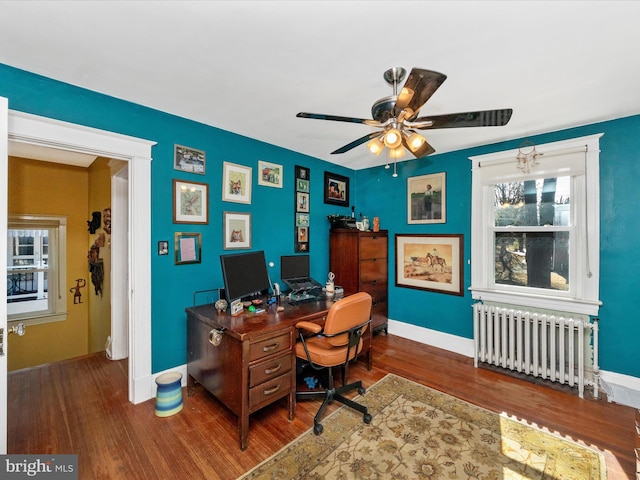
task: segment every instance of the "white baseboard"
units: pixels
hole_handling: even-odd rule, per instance
[[[388,328],[389,333],[425,344],[451,351],[465,356],[473,358],[474,354],[474,344],[473,340],[397,321],[389,319]],[[609,401],[636,408],[640,408],[640,378],[608,371],[600,371],[600,385],[606,394]]]

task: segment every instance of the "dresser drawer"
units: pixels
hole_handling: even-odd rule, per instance
[[[250,347],[250,361],[252,362],[261,358],[281,352],[289,350],[292,348],[290,341],[291,337],[289,332],[283,332],[282,334],[263,339],[251,344]]]
[[[359,255],[360,259],[387,258],[387,236],[375,235],[373,236],[361,236],[359,242],[359,248],[360,252]]]
[[[250,387],[253,387],[290,371],[292,366],[292,361],[293,355],[289,352],[286,353],[275,358],[271,358],[250,366],[249,371]]]
[[[386,257],[381,259],[372,259],[362,260],[359,262],[360,276],[360,284],[368,284],[373,283],[387,284],[387,261]]]
[[[291,387],[291,375],[287,373],[278,377],[249,389],[249,411],[252,412],[269,404],[276,400],[289,394]]]

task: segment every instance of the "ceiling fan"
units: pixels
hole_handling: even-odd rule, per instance
[[[344,153],[366,142],[370,150],[375,154],[379,155],[385,147],[389,148],[390,157],[396,159],[404,156],[405,146],[417,159],[436,152],[434,148],[416,130],[469,127],[502,126],[507,124],[512,114],[512,109],[500,109],[418,117],[419,111],[446,79],[446,75],[438,72],[417,68],[413,68],[399,94],[397,85],[405,79],[406,71],[403,67],[393,67],[385,72],[383,76],[386,82],[393,87],[393,95],[381,99],[375,102],[371,109],[372,119],[367,119],[301,112],[296,115],[300,118],[306,118],[363,124],[383,130],[370,133],[332,152],[333,155]]]

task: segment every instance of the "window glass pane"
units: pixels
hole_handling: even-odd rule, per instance
[[[570,177],[559,177],[555,178],[535,179],[519,182],[495,184],[494,189],[494,210],[495,226],[542,226],[546,225],[569,226],[570,222]]]
[[[523,286],[565,291],[569,291],[569,232],[496,232],[494,237],[495,253],[495,272],[494,279],[496,284]]]

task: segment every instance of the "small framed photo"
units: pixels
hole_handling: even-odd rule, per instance
[[[446,223],[446,172],[412,177],[408,178],[407,192],[408,212],[408,224],[427,224]]]
[[[206,183],[192,182],[187,182],[173,179],[173,223],[180,223],[203,224],[208,224],[208,186]]]
[[[169,251],[169,242],[165,240],[166,241],[158,241],[158,255],[168,255]]]
[[[396,263],[396,286],[430,291],[454,295],[463,296],[463,277],[464,273],[463,256],[463,234],[430,235],[426,234],[395,234]]]
[[[341,175],[329,173],[325,171],[324,176],[324,203],[345,206],[349,206],[349,178]]]
[[[244,249],[251,249],[251,213],[229,212],[224,212],[223,247],[225,250]]]
[[[297,179],[308,180],[310,180],[310,172],[308,168],[296,165],[295,168],[295,175]]]
[[[305,213],[296,213],[296,227],[308,227],[310,222],[309,214]]]
[[[259,160],[258,165],[259,174],[258,179],[258,185],[267,186],[279,188],[283,188],[283,167],[284,166]]]
[[[296,192],[296,212],[304,212],[308,213],[309,211],[309,193],[300,192]]]
[[[222,201],[251,204],[252,182],[252,168],[227,162],[224,162],[223,169]]]
[[[308,232],[309,228],[307,227],[296,227],[297,233],[297,239],[296,237],[297,242],[308,242],[309,234]]]
[[[302,192],[309,193],[310,191],[310,181],[308,180],[297,178],[296,181],[296,191],[298,192]]]
[[[201,263],[201,252],[202,242],[200,233],[193,233],[175,232],[175,264],[177,265],[182,264]]]
[[[204,175],[206,166],[206,155],[204,151],[176,144],[174,147],[174,169],[186,172]]]

